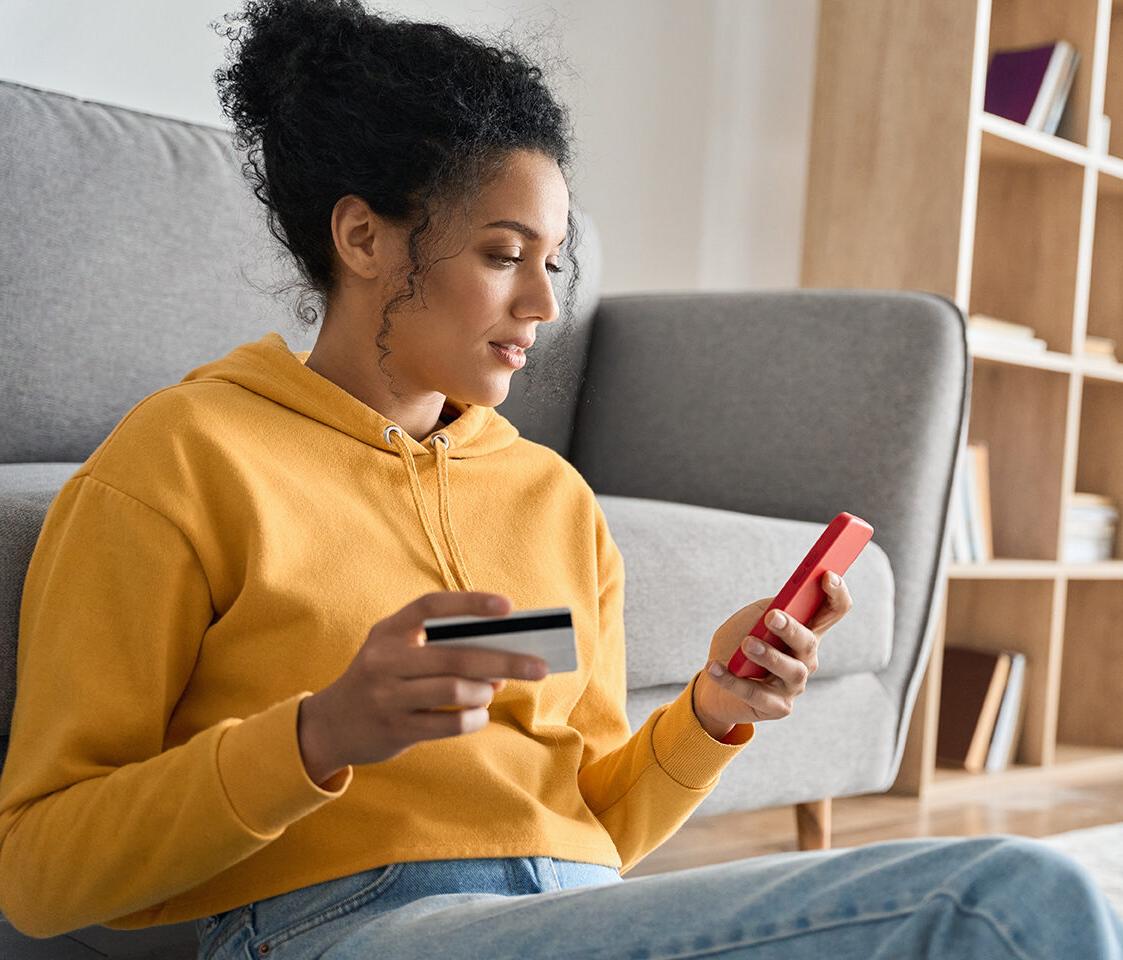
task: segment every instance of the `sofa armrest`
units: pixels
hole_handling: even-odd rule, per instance
[[[896,745],[883,787],[891,785],[900,763],[911,713],[928,658],[944,577],[947,519],[956,463],[965,446],[970,390],[970,366],[964,315],[951,301],[933,294],[895,291],[799,290],[777,292],[673,293],[602,297],[594,316],[585,375],[568,456],[596,493],[649,498],[825,524],[840,511],[852,512],[873,524],[875,541],[890,558],[896,585],[893,650],[888,666],[876,675],[898,708]]]

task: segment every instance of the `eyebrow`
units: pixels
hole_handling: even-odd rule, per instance
[[[541,236],[538,231],[526,224],[520,221],[507,219],[503,220],[494,221],[485,225],[482,229],[497,227],[512,229],[526,237],[532,241],[537,241],[541,240]],[[561,246],[565,241],[564,237],[556,246]]]

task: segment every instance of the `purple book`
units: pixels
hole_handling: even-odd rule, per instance
[[[984,102],[984,111],[1024,124],[1028,119],[1036,101],[1056,44],[1052,43],[1037,47],[997,52],[992,56],[987,74]]]

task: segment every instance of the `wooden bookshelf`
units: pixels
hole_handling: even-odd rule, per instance
[[[923,290],[949,297],[967,314],[981,313],[1032,326],[1048,347],[1036,356],[973,346],[969,441],[989,447],[994,561],[950,564],[940,598],[933,653],[914,707],[902,766],[890,792],[918,796],[966,795],[998,784],[1123,775],[1123,547],[1117,530],[1112,560],[1088,565],[1061,562],[1067,503],[1073,491],[1096,491],[1123,503],[1123,363],[1107,366],[1083,358],[1085,336],[1112,337],[1123,355],[1123,0],[946,0],[906,5],[897,0],[821,0],[801,282],[802,286]],[[1025,717],[1012,766],[1001,773],[970,774],[934,764],[944,643],[1018,650],[1026,654]],[[1065,39],[1082,57],[1057,134],[1045,134],[982,111],[986,72],[992,51]]]

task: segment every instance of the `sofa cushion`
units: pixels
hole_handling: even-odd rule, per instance
[[[818,523],[773,518],[686,504],[640,498],[597,495],[612,534],[625,560],[625,604],[628,690],[686,682],[706,661],[713,632],[733,613],[756,600],[776,595],[831,519]],[[894,607],[894,580],[888,557],[878,545],[875,536],[844,575],[854,604],[852,611],[826,633],[819,654],[819,668],[811,680],[884,669],[891,656]]]
[[[24,579],[48,509],[63,485],[80,467],[81,463],[59,462],[0,464],[0,555],[0,735],[8,737],[15,698],[16,674],[16,657],[20,604]]]

